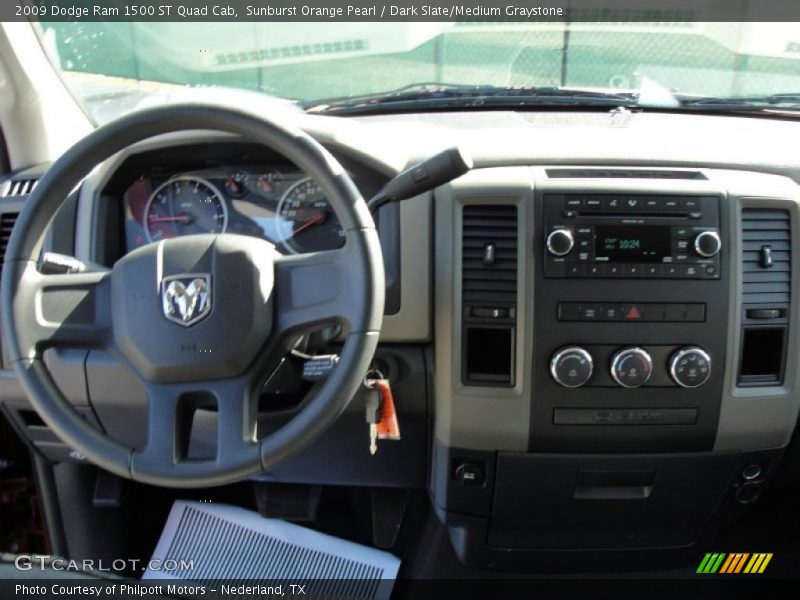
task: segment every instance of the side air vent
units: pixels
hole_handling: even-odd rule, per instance
[[[602,179],[607,178],[630,179],[660,179],[683,180],[707,180],[703,173],[698,171],[684,170],[629,169],[606,169],[588,168],[584,169],[564,168],[557,169],[547,169],[546,173],[549,178],[583,178]]]
[[[784,376],[787,353],[788,328],[791,318],[789,308],[791,288],[791,223],[789,211],[769,208],[745,208],[742,212],[742,299],[743,317],[739,357],[738,386],[771,386],[780,385]]]
[[[462,382],[466,385],[511,387],[515,382],[514,355],[517,302],[518,226],[517,206],[484,204],[463,206],[462,253],[462,330],[463,334],[462,353]]]
[[[13,228],[18,216],[18,213],[3,213],[0,217],[0,266],[2,265],[5,255],[6,250]]]
[[[12,179],[5,182],[0,186],[0,197],[5,198],[27,196],[33,191],[38,183],[38,178],[23,178],[19,179]]]
[[[788,211],[776,209],[744,209],[742,213],[743,274],[742,304],[788,304],[790,299],[791,251],[791,240],[790,217]]]

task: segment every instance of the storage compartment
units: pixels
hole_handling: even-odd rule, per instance
[[[743,329],[739,375],[739,385],[780,385],[783,377],[783,368],[785,360],[785,349],[786,327],[752,327]]]
[[[513,353],[514,341],[513,328],[509,327],[496,328],[471,326],[465,328],[465,356],[463,378],[465,383],[509,386],[514,386],[513,369],[514,351]]]
[[[696,542],[703,526],[721,503],[732,482],[737,464],[737,454],[712,455],[706,454],[606,456],[578,455],[547,455],[500,453],[497,461],[494,499],[488,539],[491,547],[544,550],[685,547]]]

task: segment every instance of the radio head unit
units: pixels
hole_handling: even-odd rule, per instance
[[[546,194],[544,198],[545,248],[545,276],[605,278],[626,277],[700,279],[718,279],[720,275],[720,251],[722,247],[718,196],[675,196],[619,194]]]

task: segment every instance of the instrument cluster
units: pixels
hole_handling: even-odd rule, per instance
[[[337,217],[318,184],[295,167],[286,165],[224,166],[156,176],[142,175],[124,193],[126,248],[130,251],[147,243],[180,236],[201,233],[233,233],[261,237],[275,244],[283,254],[298,254],[339,248],[344,244],[344,233]]]

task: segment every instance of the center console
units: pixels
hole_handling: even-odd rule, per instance
[[[656,556],[673,558],[692,549],[723,520],[740,513],[759,496],[792,433],[798,414],[798,370],[786,357],[799,349],[790,316],[798,311],[798,249],[790,242],[798,217],[798,187],[785,177],[710,169],[556,168],[504,167],[474,171],[436,194],[436,428],[432,496],[460,560],[476,565],[521,568],[560,568],[564,561],[597,566],[625,555],[631,568],[638,559],[651,569]]]
[[[618,193],[607,185],[588,182],[579,188],[583,193],[542,190],[535,195],[541,227],[534,262],[535,279],[534,310],[537,335],[534,344],[534,395],[531,414],[531,449],[539,451],[594,452],[644,452],[710,450],[713,446],[720,401],[727,339],[729,246],[725,216],[728,208],[723,193],[660,193],[652,188]]]

